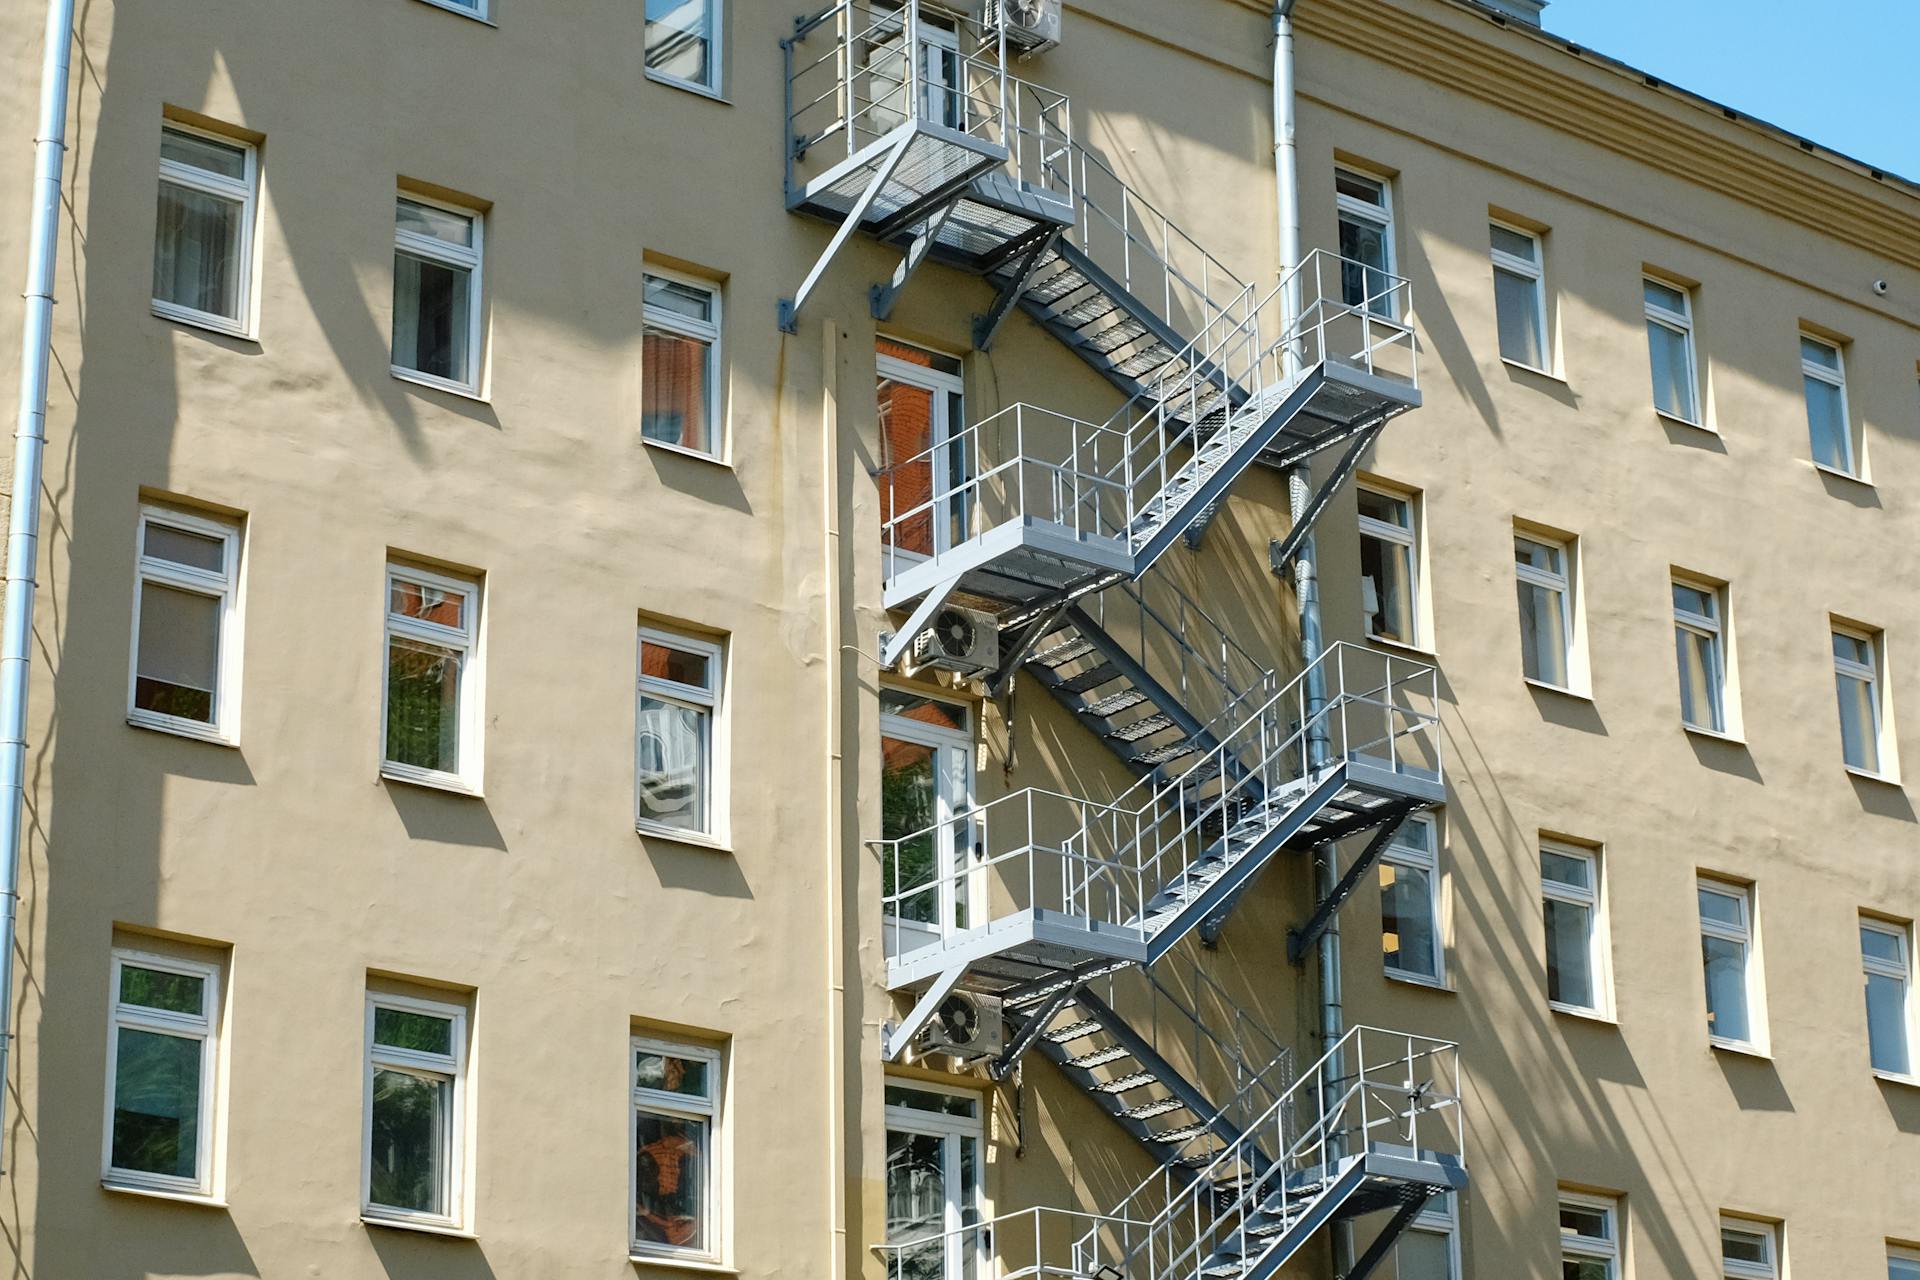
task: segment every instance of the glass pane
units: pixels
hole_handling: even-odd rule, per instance
[[[684,685],[692,689],[711,691],[710,659],[707,654],[678,648],[645,639],[642,643],[641,672],[643,676]]]
[[[1517,584],[1524,673],[1528,678],[1564,688],[1568,684],[1565,652],[1566,632],[1563,593],[1522,581]]]
[[[1904,935],[1883,929],[1862,926],[1860,931],[1863,956],[1868,959],[1879,961],[1905,969],[1906,961]]]
[[[153,284],[153,296],[156,300],[231,320],[240,320],[239,294],[242,270],[239,251],[244,206],[241,202],[189,189],[164,180],[159,182]]]
[[[1845,762],[1850,766],[1869,771],[1878,771],[1878,726],[1873,683],[1842,674],[1835,677]]]
[[[1723,1227],[1721,1232],[1723,1259],[1727,1261],[1760,1264],[1768,1264],[1772,1261],[1769,1237],[1761,1232],[1735,1228]]]
[[[1702,940],[1709,1029],[1715,1037],[1737,1042],[1749,1042],[1751,1035],[1747,1005],[1746,964],[1746,947],[1741,943],[1705,936]]]
[[[926,887],[923,891],[889,904],[891,913],[908,920],[931,924],[938,918],[937,866],[936,847],[942,833],[931,829],[938,820],[938,752],[935,748],[890,737],[882,737],[882,840],[903,842],[883,849],[883,894],[888,896]]]
[[[1496,225],[1490,225],[1490,241],[1492,249],[1505,253],[1529,263],[1538,265],[1538,242],[1534,237]]]
[[[226,573],[226,541],[222,538],[182,530],[172,526],[150,521],[144,525],[142,547],[145,556],[221,575]]]
[[[1515,540],[1515,560],[1517,565],[1522,565],[1556,576],[1562,575],[1562,552],[1561,548],[1516,535]]]
[[[644,303],[646,308],[665,311],[697,321],[708,322],[713,319],[713,294],[709,290],[678,281],[650,275],[644,277]]]
[[[190,166],[231,180],[242,181],[246,175],[246,148],[197,135],[169,129],[162,129],[161,159]]]
[[[1611,1240],[1611,1234],[1607,1211],[1597,1208],[1563,1203],[1559,1209],[1560,1226],[1563,1233],[1571,1233],[1594,1240]]]
[[[473,247],[474,217],[409,200],[400,197],[397,201],[396,223],[398,230],[422,235],[464,247]]]
[[[639,697],[637,759],[638,815],[642,820],[686,831],[704,831],[707,827],[706,805],[710,715],[707,711],[643,694]]]
[[[1684,316],[1688,314],[1688,295],[1682,290],[1648,279],[1643,279],[1644,300],[1649,304],[1679,315]]]
[[[1870,641],[1862,638],[1844,633],[1834,632],[1832,636],[1832,645],[1835,658],[1871,669],[1874,665],[1873,647]]]
[[[1592,876],[1592,864],[1587,860],[1542,849],[1541,862],[1543,879],[1588,890],[1593,889]]]
[[[1453,1280],[1448,1237],[1440,1233],[1412,1228],[1404,1234],[1394,1250],[1394,1280]]]
[[[122,1028],[117,1032],[110,1164],[116,1169],[190,1179],[198,1177],[197,1151],[203,1040]]]
[[[375,1205],[436,1215],[448,1213],[445,1182],[449,1157],[452,1082],[444,1078],[430,1078],[388,1069],[374,1070],[369,1161],[369,1200]]]
[[[710,343],[649,328],[643,335],[642,406],[642,433],[645,438],[710,453],[714,447],[710,428],[713,412],[709,373],[711,357]]]
[[[453,1041],[454,1024],[452,1019],[419,1012],[376,1006],[374,1010],[374,1040],[377,1045],[426,1053],[451,1056],[454,1050]]]
[[[465,593],[394,577],[390,583],[389,611],[398,616],[432,623],[455,630],[465,630]]]
[[[1920,1259],[1911,1259],[1899,1257],[1889,1257],[1889,1280],[1920,1280]]]
[[[1907,1075],[1911,1068],[1910,1052],[1907,983],[1903,980],[1879,974],[1868,974],[1865,978],[1865,993],[1870,1039],[1871,1058],[1874,1069],[1901,1075]]]
[[[1744,930],[1747,922],[1745,896],[1701,887],[1698,891],[1699,910],[1702,920]]]
[[[398,367],[458,382],[468,381],[470,374],[471,299],[472,273],[468,268],[425,260],[403,252],[395,252],[392,362]]]
[[[710,1098],[709,1062],[701,1058],[667,1054],[642,1049],[635,1052],[635,1083],[637,1088],[668,1092],[704,1099]]]
[[[1802,360],[1833,372],[1840,372],[1840,357],[1837,349],[1829,344],[1802,336],[1800,344]]]
[[[646,64],[649,69],[687,82],[708,86],[713,83],[712,48],[712,11],[715,0],[646,0]]]
[[[1412,548],[1362,534],[1360,541],[1362,572],[1362,602],[1370,635],[1407,644],[1415,643]]]
[[[1544,903],[1548,999],[1566,1005],[1586,1009],[1597,1008],[1591,944],[1592,913],[1589,907],[1548,899]]]
[[[706,1202],[708,1123],[702,1119],[659,1115],[640,1110],[636,1115],[635,1154],[635,1241],[695,1250],[707,1249]]]
[[[121,1004],[169,1012],[205,1016],[205,981],[203,977],[124,964],[120,971],[119,1000]]]
[[[1567,1259],[1562,1261],[1561,1280],[1613,1280],[1612,1264],[1604,1260],[1584,1259]]]
[[[941,1280],[945,1271],[946,1251],[944,1238],[949,1194],[943,1166],[943,1141],[937,1136],[889,1131],[887,1135],[886,1198],[886,1244],[900,1244],[933,1236],[920,1247],[901,1250],[888,1280]]]
[[[1343,301],[1350,306],[1366,305],[1376,314],[1391,315],[1393,303],[1388,267],[1389,263],[1388,226],[1366,219],[1342,215],[1339,220],[1340,252],[1342,260]]]
[[[1684,627],[1676,627],[1676,643],[1680,685],[1682,717],[1684,724],[1717,732],[1724,731],[1721,701],[1721,684],[1717,643],[1713,638]]]
[[[1383,944],[1386,964],[1392,968],[1427,977],[1438,977],[1438,943],[1434,917],[1432,876],[1429,871],[1383,861],[1378,869],[1381,883]]]
[[[965,1095],[889,1085],[885,1087],[885,1106],[900,1107],[936,1114],[968,1118],[977,1118],[979,1105],[976,1099]]]
[[[1336,190],[1338,195],[1349,197],[1385,209],[1385,185],[1379,181],[1345,170],[1336,170]]]
[[[1539,282],[1496,268],[1494,274],[1496,285],[1496,303],[1500,350],[1503,358],[1535,369],[1544,367],[1544,343],[1540,305],[1538,296]]]
[[[1690,422],[1697,419],[1691,364],[1688,348],[1690,340],[1688,335],[1650,319],[1646,325],[1649,342],[1654,405],[1659,411]]]
[[[1672,585],[1672,597],[1676,611],[1683,612],[1707,619],[1718,619],[1717,597],[1716,592],[1675,581]]]
[[[1358,511],[1361,516],[1400,528],[1411,530],[1409,504],[1406,500],[1360,488],[1357,492]]]
[[[150,581],[141,583],[138,655],[136,661],[133,703],[135,708],[204,723],[214,722],[219,651],[221,602],[214,597],[184,591]]]
[[[386,760],[450,774],[459,770],[459,713],[462,660],[458,651],[395,637],[389,641],[387,704]]]
[[[928,698],[910,692],[884,687],[881,692],[881,708],[884,715],[897,716],[959,733],[968,733],[968,721],[965,709],[955,704]]]
[[[1813,461],[1843,471],[1851,471],[1851,442],[1842,389],[1830,383],[1810,376],[1803,376]]]
[[[877,388],[878,419],[882,451],[882,468],[879,474],[881,521],[892,526],[886,533],[886,545],[892,550],[931,555],[934,549],[932,511],[928,505],[934,497],[934,437],[935,395],[929,390],[882,377]]]

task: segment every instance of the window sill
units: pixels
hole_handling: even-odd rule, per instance
[[[1619,1025],[1616,1016],[1598,1010],[1561,1003],[1549,1000],[1549,1008],[1555,1014],[1579,1021],[1616,1029]]]
[[[1696,421],[1656,408],[1654,411],[1657,418],[1664,423],[1700,432],[1717,437],[1721,434],[1717,429],[1701,421]]]
[[[1852,777],[1900,790],[1903,786],[1898,774],[1881,773],[1849,765],[1844,770]]]
[[[733,464],[723,456],[698,450],[685,446],[652,439],[642,435],[642,443],[648,448],[670,453],[728,470],[733,470]]]
[[[1510,368],[1540,378],[1550,381],[1564,387],[1571,387],[1566,379],[1549,370],[1530,365],[1502,356],[1501,363]]]
[[[189,309],[154,300],[151,305],[152,314],[157,318],[186,327],[200,329],[226,337],[258,345],[258,340],[249,327],[218,316]]]
[[[1406,642],[1369,634],[1366,638],[1368,644],[1398,653],[1416,657],[1438,663],[1437,649],[1415,642]]]
[[[498,24],[486,15],[474,12],[473,9],[443,0],[420,0],[430,7],[453,13],[494,29],[498,29]]]
[[[426,1221],[418,1221],[363,1212],[360,1217],[361,1224],[368,1226],[405,1231],[476,1242],[479,1238],[474,1232],[449,1224]]]
[[[491,402],[475,387],[396,366],[390,366],[391,375],[397,380],[427,388],[483,404]],[[423,3],[432,3],[432,0],[422,0]]]
[[[484,792],[478,787],[454,776],[416,769],[388,762],[383,764],[380,770],[380,777],[388,781],[454,794],[476,799],[484,799]]]
[[[1530,677],[1523,677],[1523,682],[1532,688],[1592,704],[1594,700],[1590,693],[1563,686],[1553,684]]]
[[[1433,977],[1387,968],[1384,972],[1384,977],[1390,982],[1450,995],[1457,994],[1456,990],[1443,976]]]
[[[1875,488],[1874,484],[1864,476],[1843,470],[1815,461],[1810,460],[1810,464],[1816,472],[1869,489]]]
[[[743,1273],[738,1269],[710,1259],[638,1252],[630,1252],[629,1262],[637,1266],[650,1266],[713,1275],[739,1276]]]
[[[715,836],[642,822],[636,822],[636,834],[643,838],[664,841],[710,852],[733,855],[735,851],[729,843]]]
[[[1709,1036],[1709,1045],[1713,1050],[1757,1061],[1772,1063],[1772,1055],[1762,1047],[1749,1043],[1732,1041]]]
[[[704,85],[664,74],[648,68],[644,73],[646,80],[668,87],[679,90],[725,105],[732,105],[732,101],[718,88]]]
[[[1909,1089],[1920,1090],[1920,1077],[1875,1069],[1872,1074],[1876,1080],[1886,1084]]]
[[[1682,722],[1683,731],[1689,735],[1740,747],[1747,748],[1748,744],[1744,737],[1725,731],[1719,731]]]
[[[237,738],[221,733],[216,727],[138,711],[130,711],[125,719],[129,727],[188,739],[237,750],[239,746]]]
[[[215,1195],[153,1187],[103,1178],[100,1183],[103,1190],[114,1194],[179,1203],[223,1212],[229,1210],[229,1204]]]

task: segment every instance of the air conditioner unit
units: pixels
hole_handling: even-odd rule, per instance
[[[938,610],[930,626],[915,638],[911,655],[911,665],[915,670],[934,669],[977,675],[997,671],[1000,653],[998,623],[991,614],[950,606]]]
[[[943,1053],[965,1058],[978,1058],[996,1055],[1004,1048],[1004,1023],[1002,1002],[999,998],[965,991],[957,991],[948,996],[921,1032],[920,1047],[927,1053]]]
[[[1061,42],[1063,0],[986,0],[983,25],[990,34],[1004,31],[1007,44],[1028,56],[1050,49]]]

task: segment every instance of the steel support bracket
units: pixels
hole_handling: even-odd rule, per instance
[[[1048,252],[1052,251],[1064,230],[1056,227],[1041,236],[1029,247],[985,314],[976,316],[973,323],[973,343],[977,350],[988,351],[1018,300],[1026,291]]]
[[[1285,539],[1271,542],[1269,554],[1270,570],[1280,577],[1289,574],[1292,560],[1333,497],[1357,468],[1362,456],[1384,430],[1384,421],[1371,426],[1357,435],[1335,466],[1324,479]]]
[[[874,319],[885,322],[890,319],[900,297],[913,276],[925,261],[957,206],[957,201],[948,204],[924,223],[919,233],[909,245],[901,262],[887,284],[875,284],[870,291],[870,310]]]
[[[1436,1192],[1428,1187],[1421,1193],[1414,1194],[1401,1206],[1342,1280],[1366,1280],[1374,1274],[1403,1233],[1419,1215]]]
[[[779,327],[784,333],[796,333],[799,313],[840,251],[860,227],[878,195],[890,181],[912,142],[912,133],[907,133],[889,150],[871,182],[834,233],[827,246],[791,299],[781,299],[778,304]]]
[[[911,646],[915,638],[926,628],[933,616],[958,587],[960,581],[957,577],[946,581],[922,598],[900,631],[882,635],[879,664],[882,671],[892,670]]]
[[[883,1061],[895,1062],[955,987],[965,971],[964,967],[955,967],[941,973],[922,995],[902,1022],[883,1027]]]
[[[1327,928],[1333,917],[1357,888],[1360,881],[1374,865],[1412,811],[1412,806],[1402,806],[1396,810],[1376,831],[1360,855],[1316,909],[1304,926],[1289,933],[1287,947],[1289,963],[1299,966]]]
[[[1034,619],[1020,632],[1012,647],[1004,652],[1000,667],[987,683],[988,696],[998,699],[1010,688],[1020,668],[1026,661],[1041,638],[1055,627],[1068,607],[1063,603]]]
[[[1048,997],[1024,1020],[1007,1046],[988,1066],[988,1075],[997,1082],[1006,1080],[1013,1072],[1020,1059],[1060,1011],[1078,995],[1082,984],[1076,981]]]

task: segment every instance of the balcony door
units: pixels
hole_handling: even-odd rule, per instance
[[[986,1231],[981,1225],[981,1147],[983,1132],[980,1096],[971,1092],[889,1083],[885,1088],[887,1137],[886,1190],[886,1244],[900,1248],[896,1266],[890,1266],[888,1280],[973,1280],[981,1274]]]
[[[899,956],[937,942],[950,931],[967,928],[975,875],[966,870],[972,842],[955,818],[972,807],[973,740],[967,709],[902,689],[882,688],[882,839],[902,843],[886,845],[882,873],[887,909],[885,928],[888,954]]]
[[[891,574],[928,557],[944,553],[966,538],[973,494],[964,487],[971,475],[969,438],[966,434],[961,363],[956,359],[882,338],[877,349],[877,411],[881,451],[880,491],[886,573]]]
[[[966,70],[955,21],[923,4],[919,21],[919,52],[920,120],[965,133],[969,117]],[[876,23],[864,57],[871,102],[871,125],[861,131],[881,137],[906,121],[908,68],[904,12],[896,8]]]

